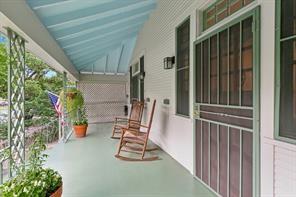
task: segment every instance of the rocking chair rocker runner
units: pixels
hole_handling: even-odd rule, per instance
[[[139,124],[140,129],[134,130],[136,129],[128,128],[122,128],[121,133],[122,131],[121,136],[119,144],[117,154],[114,156],[117,158],[128,161],[151,161],[156,160],[159,158],[157,156],[149,157],[145,157],[145,152],[147,151],[151,151],[159,149],[157,148],[147,148],[147,144],[152,124],[154,112],[155,108],[156,100],[154,100],[151,111],[149,123],[147,126]],[[142,156],[139,158],[135,158],[127,157],[120,155],[121,151],[139,154]],[[147,131],[141,131],[141,129],[145,129]]]
[[[143,112],[144,104],[144,102],[138,101],[134,101],[132,102],[131,111],[129,117],[130,118],[122,117],[115,117],[113,129],[111,138],[116,139],[120,139],[120,135],[117,134],[121,134],[121,128],[132,128],[136,130],[140,128],[139,125],[141,121]]]

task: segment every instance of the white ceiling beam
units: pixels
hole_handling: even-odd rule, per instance
[[[122,45],[119,58],[118,61],[116,72],[117,75],[119,68],[122,56],[124,48],[124,45]]]

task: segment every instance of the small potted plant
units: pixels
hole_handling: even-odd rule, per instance
[[[82,93],[76,88],[69,88],[66,94],[66,98],[67,112],[72,123],[73,123],[74,133],[75,131],[75,136],[79,138],[87,136],[86,135],[88,124],[88,123],[85,111],[84,100]],[[60,97],[62,101],[63,106],[64,104],[64,94],[65,93],[61,92]]]
[[[42,152],[47,148],[41,136],[38,136],[30,147],[29,152],[28,164],[24,166],[17,168],[14,164],[12,167],[16,175],[15,177],[6,182],[0,186],[0,192],[1,196],[6,197],[16,196],[29,197],[33,196],[48,197],[61,197],[62,193],[62,178],[60,174],[56,171],[52,169],[43,167],[45,161],[48,156]],[[5,154],[9,156],[9,152]]]
[[[73,125],[75,133],[75,136],[79,138],[87,136],[86,135],[86,133],[88,125],[88,121],[86,117],[85,108],[79,109],[78,110],[78,114],[77,118],[74,122]]]

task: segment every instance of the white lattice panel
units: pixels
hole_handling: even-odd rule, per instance
[[[85,98],[86,110],[88,117],[89,123],[109,122],[114,120],[114,116],[124,116],[124,106],[126,103],[126,96],[125,98],[126,93],[125,84],[111,84],[87,83],[81,82],[77,85],[82,92]]]

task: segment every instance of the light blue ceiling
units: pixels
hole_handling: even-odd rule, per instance
[[[156,0],[27,0],[28,4],[64,51],[78,71],[83,72],[99,73],[104,74],[115,74],[126,73],[128,70],[128,66],[136,41],[137,35],[151,12],[156,6]]]

